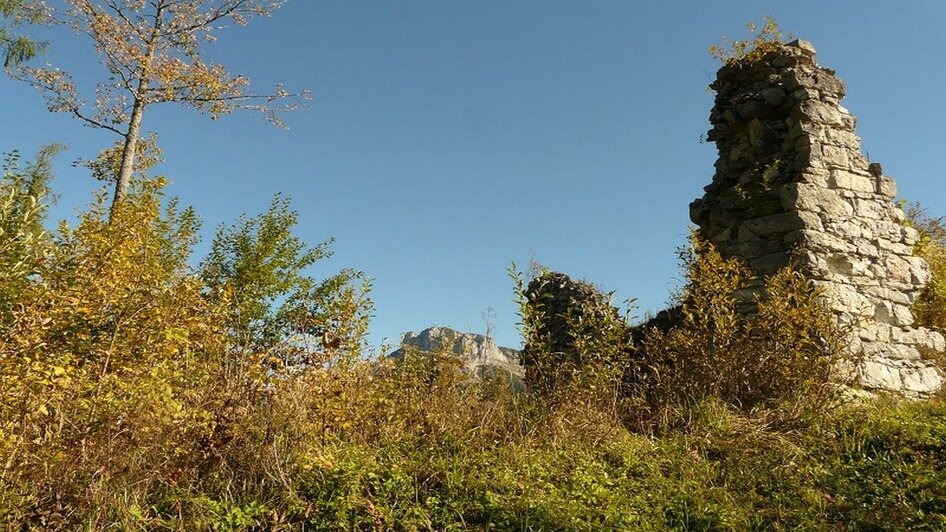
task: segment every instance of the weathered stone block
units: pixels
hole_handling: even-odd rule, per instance
[[[843,256],[853,251],[854,245],[847,241],[830,234],[826,232],[814,230],[802,229],[802,241],[806,247],[820,252],[826,254],[831,254]]]
[[[910,275],[910,283],[918,288],[926,285],[932,280],[932,275],[928,265],[923,259],[913,256],[907,256],[902,258],[909,263]]]
[[[767,255],[781,252],[779,242],[756,238],[739,243],[738,252],[743,258],[750,260]]]
[[[905,370],[901,372],[901,380],[903,388],[914,393],[925,394],[932,393],[940,389],[943,385],[944,381],[942,373],[933,367],[927,366],[927,367]]]
[[[863,343],[862,351],[865,355],[873,357],[883,358],[890,362],[892,365],[899,366],[903,365],[905,361],[916,361],[921,359],[920,353],[912,346],[887,342]]]
[[[767,105],[771,107],[776,107],[780,105],[784,102],[787,95],[786,91],[782,87],[776,86],[765,88],[761,93],[761,95]]]
[[[901,234],[902,242],[906,245],[910,246],[914,246],[918,242],[920,237],[919,233],[914,227],[901,226]]]
[[[866,387],[876,389],[895,391],[903,389],[903,384],[899,371],[887,365],[879,359],[869,360],[865,361],[861,370],[861,381]]]
[[[848,151],[844,148],[839,147],[832,145],[826,144],[822,146],[822,159],[826,166],[837,168],[847,168],[850,162],[848,155]]]
[[[816,49],[812,43],[806,40],[800,39],[795,39],[786,45],[792,47],[799,49],[805,56],[812,57],[816,54]]]
[[[865,241],[861,241],[856,244],[856,253],[859,255],[871,258],[879,257],[880,250],[874,245],[869,242]]]
[[[900,282],[906,284],[911,282],[913,276],[911,263],[906,258],[895,255],[887,255],[885,262],[885,266],[888,273],[888,279],[895,282]]]
[[[897,194],[897,187],[895,181],[891,178],[884,176],[880,176],[876,178],[875,192],[887,199],[893,199]]]
[[[800,172],[798,181],[804,183],[813,185],[824,188],[828,187],[830,175],[829,171],[823,169],[811,167],[806,164],[805,171]]]
[[[875,184],[870,178],[844,170],[832,170],[830,174],[830,178],[829,182],[831,187],[856,191],[861,192],[874,193],[875,189]],[[845,151],[844,166],[848,162]],[[825,145],[825,149],[832,148]]]
[[[775,129],[765,122],[757,118],[752,120],[749,124],[748,130],[750,143],[756,146],[766,145],[779,139],[780,135]]]
[[[888,210],[884,204],[877,201],[876,197],[871,197],[870,199],[856,198],[852,201],[855,211],[855,215],[866,220],[884,220],[888,218]]]
[[[794,100],[799,102],[810,101],[818,101],[821,95],[817,89],[802,86],[792,92],[791,96]],[[804,119],[812,119],[806,112],[801,112],[798,116]]]
[[[816,99],[809,99],[801,103],[799,109],[803,117],[826,125],[839,126],[843,126],[843,123],[840,111],[835,107],[830,106]],[[808,90],[805,92],[812,93],[816,97],[817,91]],[[793,94],[796,94],[805,89],[800,89]]]
[[[893,302],[893,303],[907,306],[912,305],[914,298],[908,294],[895,290],[891,290],[890,288],[877,286],[878,287],[869,287],[864,289],[865,293],[880,299]]]
[[[746,221],[740,229],[744,228],[748,231],[760,236],[766,236],[775,233],[786,233],[805,227],[804,223],[798,213],[786,212]]]
[[[763,274],[770,274],[775,272],[784,267],[788,266],[791,262],[791,258],[789,254],[784,252],[777,252],[754,259],[749,262],[750,267]]]
[[[860,146],[860,140],[853,132],[842,129],[828,129],[826,132],[826,138],[831,144],[851,150],[858,150]]]
[[[819,284],[825,288],[827,301],[833,308],[844,311],[856,316],[872,316],[875,312],[875,303],[869,298],[860,293],[854,286],[845,284],[827,282]]]

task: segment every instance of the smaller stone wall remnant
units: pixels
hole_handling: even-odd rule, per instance
[[[576,342],[576,336],[583,336],[588,341],[588,334],[600,338],[607,334],[622,346],[630,346],[632,330],[626,325],[617,308],[611,304],[610,297],[586,282],[573,280],[564,273],[547,271],[531,280],[524,294],[528,306],[533,334],[541,339],[541,345],[525,344],[520,359],[526,371],[526,382],[531,385],[544,380],[549,375],[542,375],[543,368],[537,362],[536,357],[550,357],[545,361],[555,367],[565,364],[581,365],[588,362],[582,360]]]
[[[919,233],[903,224],[903,212],[894,202],[896,183],[875,163],[869,163],[861,153],[855,117],[840,104],[846,89],[833,70],[819,66],[814,60],[815,50],[809,42],[798,40],[751,62],[739,62],[721,67],[711,88],[717,93],[708,139],[716,142],[719,153],[713,182],[705,187],[705,195],[691,204],[689,214],[703,236],[713,242],[724,256],[743,259],[761,278],[790,263],[796,263],[823,289],[839,321],[852,326],[851,350],[864,356],[859,373],[864,388],[899,392],[908,396],[926,396],[941,388],[946,380],[942,369],[926,357],[929,352],[946,350],[946,340],[937,332],[915,326],[910,306],[931,277],[926,263],[911,253]],[[752,290],[746,292],[747,311],[751,311]]]
[[[547,338],[548,345],[543,347],[553,352],[567,353],[572,351],[574,341],[572,328],[575,322],[589,318],[599,321],[603,318],[618,319],[618,310],[611,305],[608,297],[587,283],[573,280],[563,272],[546,272],[530,281],[525,294],[529,305],[540,310],[545,318],[540,325],[542,335]]]

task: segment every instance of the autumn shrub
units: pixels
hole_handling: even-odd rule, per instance
[[[31,280],[22,290],[0,337],[0,387],[3,398],[3,432],[9,436],[1,507],[38,526],[52,526],[91,501],[111,495],[110,484],[143,481],[195,466],[201,454],[197,448],[213,428],[213,412],[201,407],[198,391],[211,372],[208,361],[217,359],[224,346],[217,325],[220,309],[204,299],[201,284],[188,274],[184,261],[195,238],[193,213],[176,209],[173,201],[163,215],[159,213],[158,182],[144,183],[111,224],[107,224],[102,201],[95,203],[74,229],[62,225]]]
[[[280,426],[281,441],[244,466],[243,472],[282,471],[282,477],[259,475],[260,484],[270,488],[255,525],[327,529],[428,529],[584,527],[635,522],[640,518],[621,518],[621,507],[614,505],[597,511],[589,508],[588,500],[616,500],[618,495],[607,492],[609,486],[618,484],[596,476],[613,467],[598,462],[601,451],[588,451],[613,444],[623,433],[611,419],[577,403],[554,406],[535,396],[515,392],[504,379],[478,381],[463,372],[459,359],[445,352],[421,353],[409,350],[402,360],[363,360],[300,373],[279,384],[273,394],[273,414],[255,421],[256,426]],[[220,491],[212,504],[204,502],[191,505],[192,516],[229,515],[218,508],[248,508],[253,503],[232,492],[223,497]],[[573,485],[555,493],[548,490],[564,477]]]
[[[462,463],[471,455],[510,441],[523,431],[518,402],[523,398],[512,392],[507,382],[476,384],[462,370],[458,359],[445,353],[409,353],[402,361],[350,359],[322,367],[311,367],[274,382],[267,402],[245,412],[236,437],[222,450],[228,457],[213,474],[219,481],[206,480],[197,499],[176,499],[177,512],[164,512],[159,518],[176,527],[198,522],[208,527],[239,518],[246,519],[243,524],[320,527],[335,529],[390,527],[397,523],[422,527],[432,519],[430,513],[444,512],[450,522],[456,517],[449,509],[436,509],[437,497],[444,499],[444,467]],[[242,489],[233,489],[235,481],[241,483]]]
[[[4,323],[9,316],[7,314],[29,282],[29,278],[35,274],[46,250],[47,234],[42,223],[49,199],[50,163],[60,147],[48,146],[41,150],[35,162],[24,164],[18,152],[12,152],[6,155],[2,169],[3,175],[0,181],[0,323]]]
[[[724,259],[714,247],[694,234],[690,247],[681,253],[687,281],[679,297],[678,322],[671,328],[644,327],[637,351],[637,364],[633,386],[646,404],[643,415],[665,416],[675,408],[712,397],[746,410],[784,400],[803,399],[813,406],[827,402],[831,394],[828,384],[844,354],[845,334],[813,285],[795,269],[788,267],[763,280],[755,279],[749,269],[736,259]]]
[[[301,380],[276,392],[272,407],[246,419],[262,434],[235,446],[254,459],[236,463],[217,483],[208,479],[191,496],[173,495],[177,512],[145,511],[149,523],[170,528],[373,529],[534,529],[538,530],[641,529],[718,530],[864,528],[936,528],[946,517],[941,477],[946,471],[946,434],[943,430],[944,403],[864,405],[835,409],[807,424],[787,430],[774,428],[765,412],[748,413],[713,397],[692,403],[687,431],[666,431],[656,438],[627,431],[619,421],[578,404],[552,406],[533,395],[510,393],[509,388],[467,381],[450,355],[417,355],[400,364],[366,361]]]
[[[3,259],[30,266],[17,275],[0,278],[0,293],[9,294],[11,303],[0,325],[0,440],[3,470],[0,480],[0,517],[7,522],[46,528],[69,528],[80,522],[95,529],[110,523],[136,522],[140,512],[181,513],[189,494],[207,488],[207,479],[222,478],[232,482],[232,463],[249,464],[255,446],[271,441],[272,433],[259,432],[261,413],[272,414],[278,376],[286,373],[285,353],[312,353],[305,359],[325,364],[336,358],[356,357],[369,308],[364,290],[354,274],[334,276],[321,284],[298,274],[290,288],[304,286],[285,301],[283,286],[271,291],[260,312],[269,316],[268,305],[283,303],[278,314],[283,331],[269,343],[248,348],[234,336],[233,316],[243,307],[234,294],[235,280],[220,274],[210,286],[189,263],[198,225],[197,214],[162,196],[163,179],[137,181],[127,200],[110,213],[101,194],[73,228],[64,224],[48,239],[21,220],[41,228],[42,199],[17,172],[6,172],[2,185],[11,200],[4,204]],[[266,269],[240,272],[245,287],[272,282]],[[276,237],[266,236],[271,246],[282,240],[295,220],[283,217]],[[267,265],[269,247],[258,245],[245,250]],[[245,265],[244,250],[236,250],[228,259]]]
[[[294,236],[295,213],[279,198],[265,212],[220,229],[209,257],[198,266],[190,265],[197,215],[162,195],[162,180],[140,181],[109,223],[107,203],[99,197],[74,227],[64,225],[39,239],[22,239],[23,231],[0,233],[0,245],[31,258],[29,269],[0,283],[11,302],[0,329],[0,526],[11,529],[72,530],[570,530],[939,529],[946,525],[946,403],[941,397],[924,404],[865,403],[820,410],[804,424],[780,422],[792,396],[819,396],[832,345],[816,296],[802,277],[788,271],[772,278],[753,318],[736,313],[733,290],[748,278],[744,270],[698,241],[686,260],[690,277],[681,297],[683,320],[667,332],[648,331],[646,341],[629,350],[624,321],[613,313],[563,314],[570,360],[547,388],[520,393],[502,376],[474,380],[447,349],[429,354],[408,349],[401,359],[368,356],[363,345],[370,303],[364,278],[352,271],[318,280],[310,275],[314,249]],[[655,432],[627,422],[629,412],[648,422],[672,409],[676,421]],[[40,205],[36,197],[19,188],[20,205]]]
[[[709,49],[710,54],[727,65],[737,65],[741,63],[749,63],[759,60],[767,54],[776,51],[786,42],[792,38],[791,34],[783,34],[773,17],[767,15],[763,18],[764,23],[760,29],[755,22],[749,22],[746,26],[749,32],[754,35],[750,38],[733,40],[725,36],[722,37],[722,45],[711,45]]]
[[[915,204],[907,209],[907,222],[919,231],[920,239],[914,247],[914,253],[926,260],[930,267],[931,278],[913,305],[913,311],[919,324],[946,332],[946,217],[933,217],[928,215],[923,208]]]

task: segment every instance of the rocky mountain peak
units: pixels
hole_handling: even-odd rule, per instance
[[[498,346],[493,339],[481,334],[465,333],[446,327],[433,326],[418,333],[409,332],[404,335],[400,348],[388,355],[395,358],[402,358],[410,348],[423,353],[436,352],[444,349],[460,358],[464,368],[471,373],[480,377],[502,371],[519,379],[525,373],[519,361],[519,350]]]

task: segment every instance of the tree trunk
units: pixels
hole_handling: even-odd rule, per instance
[[[122,159],[120,171],[117,177],[113,199],[110,211],[109,221],[112,221],[116,213],[117,207],[126,197],[134,167],[137,147],[140,135],[141,122],[145,105],[141,98],[136,98],[132,111],[129,127],[125,137],[125,142],[122,151]]]
[[[115,190],[109,216],[109,225],[113,222],[118,206],[126,197],[134,169],[137,147],[140,135],[142,117],[146,104],[147,93],[149,86],[149,78],[151,65],[155,54],[162,22],[162,16],[166,3],[160,0],[156,7],[155,22],[150,36],[147,40],[147,50],[139,72],[137,90],[134,94],[134,100],[128,130],[125,136],[125,141],[122,151],[121,168],[116,180]]]

